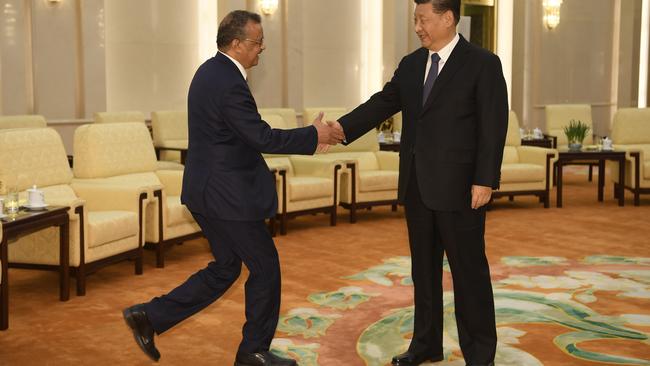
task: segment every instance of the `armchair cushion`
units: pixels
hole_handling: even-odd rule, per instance
[[[134,122],[145,123],[145,117],[143,113],[139,111],[120,111],[118,112],[96,112],[94,115],[94,119],[95,123],[130,123]]]
[[[591,110],[591,105],[587,104],[557,104],[555,105],[548,105],[545,107],[546,119],[546,128],[547,134],[557,137],[557,142],[558,146],[566,146],[568,142],[565,134],[563,128],[569,124],[571,120],[579,120],[583,123],[588,125],[591,129],[583,142],[585,144],[593,144],[593,126]]]
[[[291,201],[295,201],[332,196],[333,190],[332,179],[323,178],[321,177],[299,176],[294,176],[288,181],[289,187],[289,197]]]
[[[533,164],[519,163],[514,163],[512,164],[504,164],[501,168],[501,182],[506,183],[519,183],[528,182],[545,181],[545,166]]]
[[[507,164],[518,163],[519,161],[518,149],[514,146],[510,146],[506,145],[504,148],[503,158],[502,160],[502,164]]]
[[[151,120],[154,144],[159,147],[163,146],[167,146],[173,141],[184,141],[184,147],[187,147],[188,133],[188,116],[186,110],[181,110],[179,111],[156,111],[151,113]]]
[[[260,108],[259,111],[262,119],[269,124],[272,128],[283,129],[290,129],[297,128],[298,126],[295,109],[290,108]]]
[[[646,144],[650,145],[650,108],[622,108],[615,113],[612,128],[612,139],[616,145],[621,144],[627,145],[634,144]]]
[[[32,128],[43,128],[47,127],[47,123],[44,117],[40,115],[14,115],[12,116],[0,116],[0,129]]]
[[[69,166],[61,138],[55,130],[50,128],[29,129],[0,130],[0,162],[0,194],[6,194],[7,187],[14,187],[21,191],[35,185],[39,187],[63,184],[69,183],[72,178],[72,173]]]
[[[92,211],[88,213],[88,223],[89,231],[88,236],[89,240],[88,247],[93,248],[100,246],[107,243],[134,236],[138,234],[138,217],[135,212],[123,211]]]
[[[359,191],[364,192],[369,192],[389,190],[395,190],[398,184],[398,171],[394,170],[374,170],[372,171],[361,171],[359,175],[360,180],[359,185]]]
[[[116,129],[114,124],[85,125],[76,129],[74,136],[74,175],[78,178],[100,178],[156,170],[157,166],[155,154],[149,133],[145,125],[141,123],[125,123]]]

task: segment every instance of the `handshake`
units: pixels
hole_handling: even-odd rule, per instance
[[[345,140],[345,135],[342,127],[338,121],[329,121],[323,122],[322,119],[325,113],[320,112],[312,124],[316,128],[318,136],[318,145],[315,153],[323,153],[328,151],[330,147],[339,143]]]

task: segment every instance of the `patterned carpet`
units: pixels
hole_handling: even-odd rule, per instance
[[[564,208],[544,209],[534,197],[497,200],[488,214],[486,241],[495,292],[499,337],[496,365],[594,366],[599,365],[650,365],[650,196],[643,196],[641,207],[634,207],[628,193],[625,208],[616,206],[611,186],[606,187],[605,202],[596,201],[596,183],[588,182],[582,170],[566,174]],[[290,222],[288,235],[275,238],[283,270],[282,316],[272,350],[299,359],[302,366],[385,365],[392,355],[404,350],[411,335],[413,316],[409,253],[403,211],[391,212],[388,207],[359,212],[359,223],[348,224],[346,210],[340,209],[338,226],[329,228],[326,215],[301,217]],[[57,273],[10,269],[10,329],[0,333],[0,365],[152,365],[137,347],[121,318],[121,309],[169,291],[211,260],[206,240],[195,240],[169,250],[166,269],[155,269],[154,253],[147,251],[144,276],[133,276],[133,263],[124,262],[106,268],[89,277],[86,297],[72,296],[69,302],[59,302]],[[244,322],[243,291],[247,273],[244,269],[240,278],[219,301],[155,339],[162,356],[159,365],[232,365]],[[464,365],[455,330],[451,276],[445,272],[445,360],[436,365]]]

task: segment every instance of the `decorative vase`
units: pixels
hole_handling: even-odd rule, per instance
[[[582,143],[574,142],[572,142],[568,144],[568,146],[570,151],[580,151],[582,148]]]

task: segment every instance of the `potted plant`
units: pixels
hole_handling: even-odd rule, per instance
[[[582,147],[582,143],[586,137],[590,127],[579,120],[575,120],[571,119],[569,125],[564,127],[564,132],[567,138],[568,142],[569,150],[574,151],[579,151]]]

